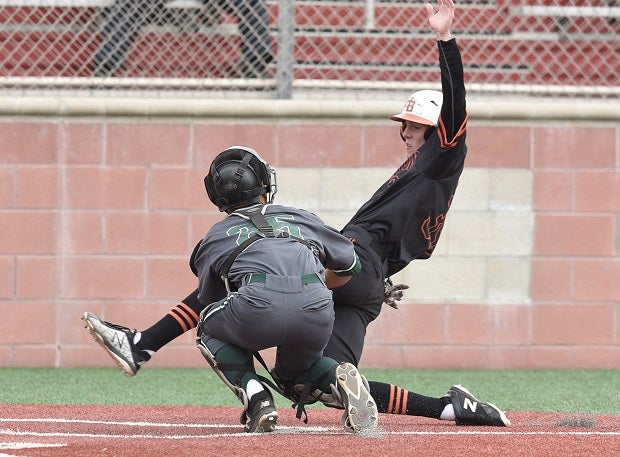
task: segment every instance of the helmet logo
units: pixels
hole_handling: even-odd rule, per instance
[[[232,182],[228,182],[223,186],[223,190],[226,192],[230,192],[235,191],[238,187],[236,183]]]
[[[415,99],[414,97],[410,97],[407,101],[403,109],[404,112],[412,112],[415,105]]]

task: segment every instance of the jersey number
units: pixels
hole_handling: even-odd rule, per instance
[[[288,215],[284,216],[266,216],[265,218],[268,224],[273,227],[275,232],[286,233],[289,237],[293,237],[299,239],[303,239],[299,226],[289,223],[295,217]],[[257,232],[257,228],[250,222],[244,224],[232,227],[227,232],[227,236],[237,236],[236,244],[240,245]]]

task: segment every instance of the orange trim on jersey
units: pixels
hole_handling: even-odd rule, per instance
[[[466,113],[466,117],[453,138],[450,140],[447,139],[446,127],[441,118],[439,120],[438,130],[438,134],[440,141],[440,146],[445,149],[455,146],[459,137],[462,136],[465,131],[468,118],[468,113]]]

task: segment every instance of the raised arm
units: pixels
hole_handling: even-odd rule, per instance
[[[465,95],[464,76],[462,60],[456,41],[452,35],[451,29],[455,14],[455,6],[452,0],[438,0],[436,10],[430,3],[426,3],[429,24],[436,34],[441,75],[443,102],[439,125],[442,147],[450,148],[464,131],[467,117]]]

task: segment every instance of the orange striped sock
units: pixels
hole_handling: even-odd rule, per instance
[[[191,329],[195,328],[199,319],[199,315],[191,308],[187,305],[185,303],[181,302],[174,308],[170,310],[168,314],[176,320],[181,327],[184,333]]]
[[[377,404],[378,411],[382,413],[404,415],[409,415],[434,418],[438,419],[447,401],[443,398],[435,398],[422,395],[415,393],[392,384],[370,381],[370,391]]]
[[[147,329],[141,332],[141,337],[136,346],[140,349],[155,352],[182,334],[196,327],[200,315],[191,307],[182,301],[172,309],[156,323]]]

